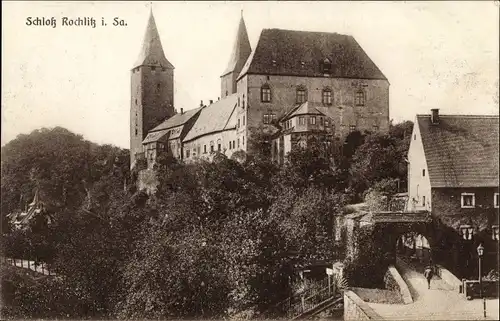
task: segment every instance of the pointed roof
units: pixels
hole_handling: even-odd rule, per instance
[[[240,21],[238,29],[236,38],[233,49],[229,62],[225,70],[222,75],[222,77],[232,72],[236,72],[239,73],[243,67],[246,61],[252,52],[251,47],[249,40],[245,23],[242,14]]]
[[[166,68],[173,69],[175,68],[166,58],[164,53],[152,10],[151,9],[148,23],[145,34],[141,51],[137,60],[133,67],[134,68],[144,65],[159,65]]]

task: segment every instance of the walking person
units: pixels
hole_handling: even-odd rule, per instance
[[[428,289],[430,289],[430,285],[431,281],[432,278],[434,273],[431,265],[427,265],[424,271],[424,275],[427,281],[428,287]]]

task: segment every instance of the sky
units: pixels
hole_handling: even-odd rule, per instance
[[[254,2],[170,2],[152,2],[153,11],[166,56],[175,67],[175,108],[194,109],[203,101],[220,97],[220,76],[228,63],[242,10],[252,47],[256,45],[262,28],[271,28],[331,32],[352,35],[390,81],[390,118],[397,122],[414,119],[416,114],[429,113],[430,108],[439,108],[442,114],[499,114],[499,1],[461,2]],[[2,2],[2,115],[1,142],[2,146],[20,134],[44,127],[62,126],[97,143],[129,148],[130,69],[139,54],[150,10],[151,2],[42,2],[10,2]],[[93,17],[97,23],[97,28],[60,26],[62,18]],[[27,17],[55,18],[57,26],[27,26]],[[111,26],[114,17],[125,20],[127,26]],[[100,26],[103,17],[108,26]]]

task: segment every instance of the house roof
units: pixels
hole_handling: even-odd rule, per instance
[[[430,115],[417,115],[417,120],[421,136],[427,164],[431,187],[499,187],[499,116],[490,116],[482,115],[478,116],[466,115],[439,115],[439,124],[432,124]]]
[[[318,76],[324,77],[324,73],[320,63],[327,59],[331,62],[331,69],[330,76],[338,78],[377,79],[388,80],[352,36],[335,33],[315,32],[274,29],[264,29],[261,33],[258,44],[245,64],[238,79],[247,74],[265,74],[303,76],[313,77]]]
[[[167,139],[168,140],[170,132],[170,129],[165,129],[159,131],[149,132],[146,137],[143,141],[142,144],[147,144],[153,142],[158,141],[163,138]]]
[[[152,11],[151,10],[144,38],[142,47],[138,58],[136,62],[133,66],[134,69],[139,66],[148,65],[159,65],[165,68],[174,69],[174,66],[169,62],[165,56],[155,21]]]
[[[176,127],[184,124],[190,119],[198,113],[204,107],[199,107],[199,108],[188,110],[182,113],[178,113],[167,119],[151,130],[150,132]]]
[[[307,101],[292,109],[292,110],[283,117],[283,120],[285,120],[295,116],[309,114],[322,115],[324,114],[315,107],[322,106],[322,104]]]
[[[247,60],[251,53],[251,47],[244,20],[242,15],[239,25],[232,53],[230,59],[226,68],[222,75],[223,76],[230,73],[235,71],[239,72]]]
[[[188,141],[204,135],[237,127],[236,126],[236,117],[231,117],[236,107],[237,101],[237,94],[232,94],[202,109],[198,118],[193,126],[182,141]]]

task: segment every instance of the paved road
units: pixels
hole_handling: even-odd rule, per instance
[[[370,303],[369,304],[377,313],[385,319],[391,320],[498,320],[499,314],[499,299],[494,299],[486,300],[486,318],[483,317],[483,302],[479,299],[468,301],[459,293],[438,277],[435,275],[431,282],[431,288],[427,289],[427,282],[423,274],[418,272],[412,267],[408,265],[402,265],[399,270],[409,287],[413,297],[414,303],[406,305],[398,304],[399,305]]]

